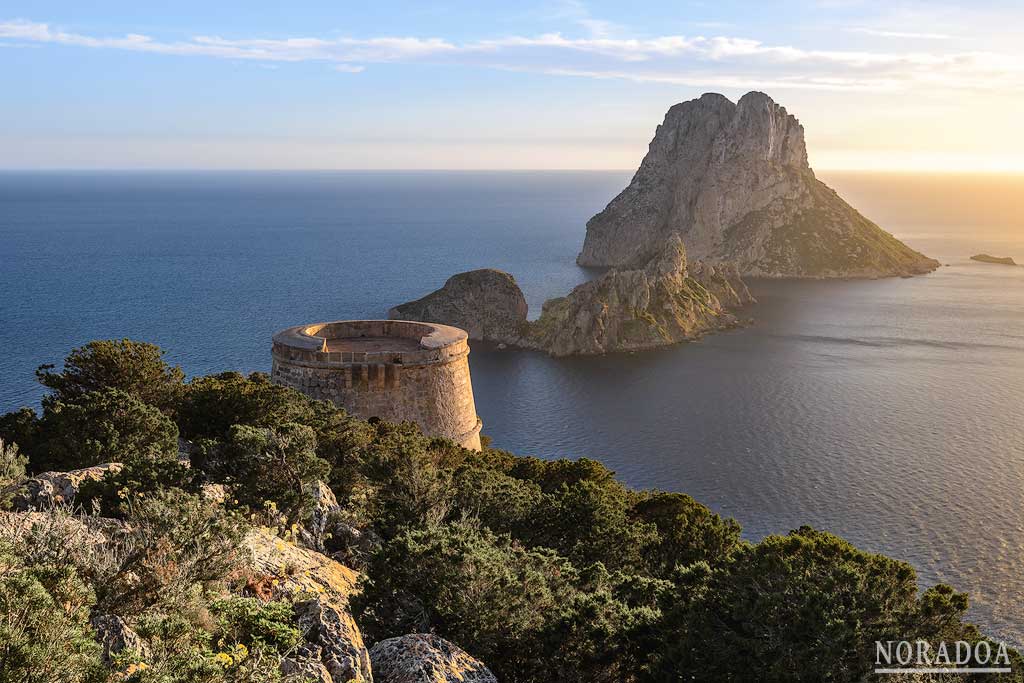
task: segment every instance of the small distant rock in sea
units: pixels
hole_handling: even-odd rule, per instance
[[[978,254],[970,257],[971,260],[986,263],[1002,265],[1015,266],[1017,265],[1012,257],[997,257],[986,254]]]

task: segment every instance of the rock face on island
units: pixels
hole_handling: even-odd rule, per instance
[[[1016,266],[1014,259],[1010,257],[996,257],[986,254],[978,254],[971,257],[971,260],[993,264]]]
[[[578,286],[568,296],[546,301],[540,319],[530,325],[529,338],[536,346],[554,355],[589,354],[646,349],[698,338],[709,332],[735,327],[739,322],[725,307],[716,292],[737,305],[753,301],[749,293],[732,269],[699,264],[692,269],[688,268],[686,251],[680,238],[674,234],[653,258],[640,269],[614,269],[601,277]]]
[[[465,330],[471,339],[496,339],[507,340],[517,338],[523,334],[522,326],[527,318],[527,302],[515,280],[510,274],[494,269],[480,269],[454,275],[448,279],[442,288],[420,299],[397,306],[388,311],[388,319],[399,319],[425,321],[449,321],[445,323]]]
[[[762,92],[750,92],[735,104],[720,94],[709,94],[671,107],[655,133],[648,152],[628,187],[588,222],[585,243],[576,261],[583,266],[622,266],[645,261],[661,248],[670,234],[680,234],[691,259],[712,263],[734,262],[743,276],[824,278],[831,277],[878,277],[921,274],[934,270],[939,263],[916,252],[864,217],[815,177],[808,163],[803,128],[797,119]]]
[[[695,339],[709,332],[737,326],[739,320],[728,310],[755,301],[732,264],[688,263],[686,251],[679,235],[671,235],[649,261],[637,267],[614,269],[596,279],[577,286],[566,296],[546,301],[538,321],[528,322],[525,298],[512,277],[497,270],[476,270],[451,277],[444,287],[419,300],[391,308],[390,318],[409,318],[464,327],[472,338],[541,350],[557,356],[639,350]],[[490,295],[490,305],[481,305],[480,290],[496,280],[501,285]]]

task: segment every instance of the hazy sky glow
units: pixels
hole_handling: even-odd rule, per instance
[[[735,99],[751,88],[766,91],[800,118],[806,126],[811,163],[820,168],[1024,171],[1024,137],[1018,129],[1024,110],[1024,53],[1019,34],[1024,12],[1019,2],[860,2],[856,0],[807,0],[799,2],[588,2],[504,3],[456,2],[299,3],[203,2],[6,2],[0,10],[0,168],[634,168],[669,105],[713,90]]]

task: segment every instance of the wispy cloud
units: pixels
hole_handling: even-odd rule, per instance
[[[622,27],[614,22],[593,17],[587,6],[580,0],[562,0],[555,5],[555,11],[551,13],[552,18],[566,19],[576,24],[586,30],[589,36],[600,38],[607,37],[622,30]]]
[[[953,36],[942,33],[916,32],[897,30],[887,30],[864,27],[855,27],[847,30],[850,32],[879,37],[909,39],[936,40],[945,40],[952,39]]]
[[[378,37],[367,39],[344,38],[331,40],[317,38],[257,39],[230,40],[217,36],[196,36],[186,41],[163,42],[146,35],[130,34],[120,37],[96,37],[55,29],[48,24],[20,20],[0,21],[0,39],[8,39],[83,47],[116,49],[172,55],[294,62],[306,61],[371,62],[403,61],[458,51],[456,46],[438,38]]]
[[[0,21],[0,44],[55,44],[94,49],[111,49],[169,55],[248,60],[266,63],[293,62],[325,62],[338,72],[359,73],[369,64],[403,62],[464,64],[482,67],[578,77],[728,88],[792,88],[867,91],[893,91],[921,86],[966,89],[1024,89],[1024,60],[1020,56],[989,52],[833,50],[808,49],[792,45],[771,44],[745,37],[667,35],[642,38],[612,37],[596,25],[587,37],[570,37],[557,33],[455,42],[440,38],[390,36],[328,39],[313,37],[236,39],[217,36],[196,36],[186,40],[164,41],[140,33],[108,38],[69,32],[47,24],[22,20]],[[940,34],[906,34],[937,38]],[[899,32],[881,32],[897,38]]]

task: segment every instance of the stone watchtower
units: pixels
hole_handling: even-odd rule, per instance
[[[378,417],[389,422],[411,421],[419,424],[425,434],[446,437],[469,449],[480,450],[481,422],[476,413],[468,362],[467,333],[458,328],[437,324],[395,320],[352,320],[291,327],[274,334],[272,352],[272,379],[275,383],[294,388],[315,399],[329,400],[360,418]]]

